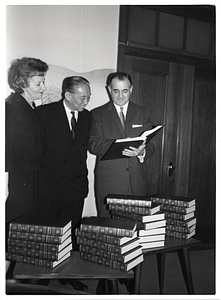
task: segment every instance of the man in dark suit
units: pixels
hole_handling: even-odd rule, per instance
[[[115,139],[127,137],[134,137],[139,135],[144,131],[152,128],[150,123],[147,109],[131,102],[130,98],[133,88],[130,75],[122,72],[116,72],[110,74],[107,79],[107,86],[111,100],[102,106],[92,110],[93,121],[89,141],[89,151],[97,156],[95,170],[95,192],[97,208],[99,216],[110,216],[105,204],[105,197],[110,193],[116,194],[139,195],[147,195],[145,180],[146,182],[145,169],[146,167],[145,160],[152,156],[155,148],[154,144],[149,142],[146,146],[144,144],[137,148],[131,147],[123,151],[125,158],[101,161],[102,157]],[[121,111],[123,109],[124,119],[121,123]]]
[[[66,217],[72,219],[72,230],[73,249],[77,251],[78,247],[74,232],[76,227],[79,225],[82,215],[84,200],[88,193],[88,172],[86,163],[87,155],[89,132],[91,127],[92,117],[90,112],[85,109],[90,99],[91,92],[89,82],[85,78],[77,76],[72,76],[64,79],[62,86],[62,98],[60,101],[38,107],[37,110],[45,131],[45,142],[43,152],[42,167],[40,173],[39,185],[40,187],[40,196],[39,211],[40,215],[47,217]],[[77,280],[67,281],[77,290],[87,289],[87,286]]]

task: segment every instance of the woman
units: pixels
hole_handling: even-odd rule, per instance
[[[40,126],[34,106],[34,100],[40,100],[45,89],[45,76],[48,69],[48,65],[39,59],[27,57],[23,58],[14,60],[11,65],[8,72],[8,83],[10,87],[14,92],[6,100],[6,147],[5,151],[6,173],[8,176],[8,196],[6,202],[6,221],[7,223],[22,215],[33,215],[37,213],[38,187],[38,171],[40,168],[44,135],[44,131]]]

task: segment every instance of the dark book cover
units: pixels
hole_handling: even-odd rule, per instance
[[[24,232],[29,233],[33,233],[49,235],[57,235],[59,236],[65,233],[72,225],[72,223],[70,219],[64,218],[57,218],[49,219],[51,218],[44,219],[33,216],[23,216],[13,221],[9,224],[9,230],[12,231]]]
[[[107,235],[98,233],[90,232],[84,232],[79,230],[79,228],[76,228],[75,233],[76,236],[79,237],[77,236],[84,238],[97,241],[115,245],[122,245],[126,243],[134,240],[137,236],[137,232],[136,231],[132,237],[122,237]]]
[[[115,269],[123,271],[128,271],[135,267],[137,265],[144,261],[143,254],[142,254],[129,261],[125,263],[121,263],[113,260],[107,259],[97,256],[96,256],[86,253],[81,252],[80,255],[81,259],[88,261]]]
[[[111,252],[110,252],[96,248],[93,248],[89,246],[81,245],[80,244],[79,251],[82,253],[86,253],[95,256],[104,257],[102,258],[108,259],[119,262],[124,263],[142,254],[142,250],[141,246],[137,246],[137,247],[123,254],[119,254]]]
[[[169,225],[177,226],[181,227],[188,228],[194,225],[195,223],[196,225],[197,220],[196,218],[192,218],[185,221],[184,219],[184,221],[180,220],[172,219],[167,218],[166,223]]]
[[[70,257],[71,253],[71,251],[70,251],[64,255],[60,260],[56,261],[52,261],[40,259],[28,257],[23,256],[14,254],[6,253],[6,260],[19,262],[28,264],[35,265],[40,267],[53,268],[60,264],[69,257]]]
[[[77,243],[80,245],[87,246],[93,248],[94,248],[108,252],[110,252],[118,254],[123,254],[130,250],[131,250],[139,246],[139,239],[137,238],[133,239],[133,240],[123,244],[124,245],[118,245],[106,243],[88,239],[89,238],[83,238],[78,236],[77,239]]]
[[[24,249],[24,248],[29,250],[36,251],[41,251],[45,252],[58,253],[64,248],[72,242],[72,238],[70,235],[67,239],[60,244],[52,244],[44,243],[32,242],[21,240],[12,239],[8,239],[8,247],[12,247]]]
[[[135,232],[137,227],[137,223],[135,221],[122,219],[117,219],[101,217],[88,217],[90,218],[83,219],[80,226],[80,230],[88,232],[92,232],[110,235],[121,236],[125,236],[132,237]]]
[[[8,248],[8,252],[9,254],[13,254],[21,256],[33,258],[46,260],[51,261],[56,261],[60,260],[63,256],[72,250],[72,243],[71,243],[59,252],[58,253],[52,252],[43,251],[33,250],[25,248],[14,247],[10,246]]]
[[[120,211],[125,212],[141,215],[151,215],[155,214],[160,211],[160,205],[154,204],[153,203],[152,207],[140,207],[127,205],[109,204],[108,207],[109,210],[113,211],[122,212]]]
[[[109,194],[106,198],[107,205],[108,204],[112,204],[117,205],[115,204],[121,205],[125,205],[143,207],[151,207],[152,205],[151,197],[149,196],[140,196],[132,195],[114,194]]]
[[[164,125],[159,125],[152,129],[148,130],[144,132],[138,137],[121,139],[116,139],[111,145],[107,151],[100,160],[111,160],[113,159],[128,158],[121,153],[125,149],[129,149],[130,145],[131,146],[138,148],[145,140],[145,143],[149,142],[157,133]]]
[[[180,206],[161,204],[160,206],[160,210],[164,212],[172,212],[182,214],[188,214],[192,212],[196,211],[196,206],[194,205],[190,207],[186,207]]]
[[[9,239],[13,239],[17,240],[34,242],[41,243],[55,244],[59,245],[60,244],[71,235],[71,228],[70,228],[62,235],[61,236],[57,235],[46,235],[42,234],[30,233],[14,231],[9,231]]]
[[[194,198],[189,197],[175,196],[170,196],[159,194],[160,195],[155,195],[151,197],[151,199],[154,203],[158,204],[162,204],[174,206],[189,207],[196,205],[196,199]]]

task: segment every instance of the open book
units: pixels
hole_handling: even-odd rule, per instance
[[[141,135],[137,137],[129,138],[116,139],[111,145],[107,151],[100,160],[109,160],[123,158],[128,158],[121,153],[125,149],[129,149],[130,146],[138,148],[143,142],[148,143],[155,135],[164,125],[159,125],[149,130],[144,131]]]

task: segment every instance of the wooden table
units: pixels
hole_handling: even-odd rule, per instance
[[[164,277],[165,265],[166,253],[177,251],[179,258],[183,274],[187,289],[189,295],[190,294],[194,294],[194,291],[192,277],[191,267],[189,255],[189,249],[200,244],[202,242],[196,239],[192,238],[188,240],[178,239],[170,237],[166,237],[165,242],[165,246],[163,247],[148,249],[143,251],[144,255],[144,257],[147,255],[151,255],[156,254],[157,256],[158,273],[159,281],[159,286],[160,294],[163,294]],[[142,265],[138,265],[140,266],[137,266],[137,272],[140,273],[142,272]]]
[[[118,279],[125,278],[127,279],[134,278],[134,294],[140,294],[140,287],[142,272],[142,263],[137,266],[132,270],[128,272],[118,271],[111,268],[82,260],[79,256],[79,252],[72,252],[72,256],[64,262],[53,269],[39,267],[21,263],[16,263],[13,275],[15,279],[75,279],[73,278],[82,279],[107,279],[109,284],[109,293],[114,294],[119,294],[118,283]],[[164,276],[166,253],[177,251],[179,256],[182,269],[187,288],[188,294],[194,294],[190,260],[189,255],[189,249],[200,244],[199,240],[192,238],[188,240],[185,240],[166,237],[165,246],[163,247],[149,249],[144,251],[144,256],[156,254],[157,256],[159,283],[160,294],[163,294]]]
[[[139,295],[140,283],[140,279],[141,273],[136,271],[135,267],[135,274],[131,269],[129,272],[121,271],[117,270],[80,259],[79,252],[72,251],[72,256],[53,269],[36,266],[17,262],[14,269],[13,275],[14,279],[27,279],[31,280],[48,279],[107,279],[109,288],[109,294],[119,294],[118,279],[125,278],[127,279],[136,277],[134,281],[134,293]]]

